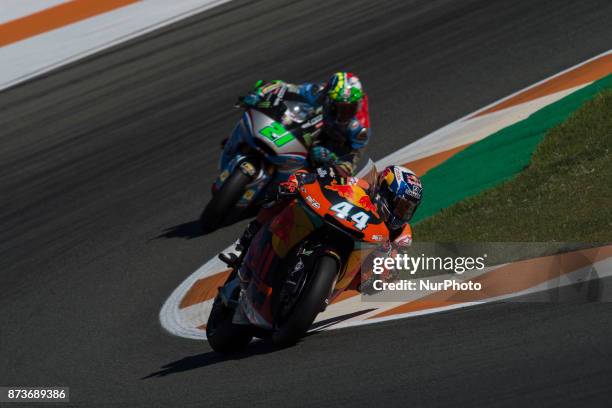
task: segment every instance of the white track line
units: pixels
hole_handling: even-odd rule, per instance
[[[104,13],[0,48],[0,61],[11,61],[11,63],[0,64],[0,91],[96,53],[138,37],[228,2],[231,0],[183,0],[174,2],[163,0],[145,0]]]
[[[612,257],[611,257],[560,276],[551,279],[529,288],[522,291],[474,302],[463,302],[452,305],[406,313],[364,320],[353,319],[339,324],[333,329],[371,324],[381,322],[438,313],[462,308],[503,301],[507,301],[528,295],[540,293],[544,293],[551,290],[581,283],[612,277]],[[607,285],[600,294],[602,301],[608,301],[612,300],[612,285]],[[368,314],[373,315],[383,312],[383,310]],[[541,298],[540,302],[547,301]],[[548,299],[549,302],[555,299]]]
[[[24,17],[57,5],[68,2],[70,0],[0,0],[0,24],[13,20]]]

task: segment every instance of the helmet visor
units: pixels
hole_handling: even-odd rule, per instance
[[[358,108],[358,103],[340,102],[335,102],[333,110],[335,118],[338,122],[347,122],[356,115]]]
[[[417,207],[417,203],[414,201],[405,197],[396,197],[394,201],[393,215],[397,218],[405,222],[410,221]]]

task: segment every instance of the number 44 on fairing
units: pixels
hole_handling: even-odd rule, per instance
[[[340,202],[330,207],[330,210],[334,212],[336,216],[341,219],[346,219],[348,218],[354,222],[357,229],[362,230],[366,227],[370,217],[369,215],[362,211],[352,214],[349,213],[356,207],[348,202]]]

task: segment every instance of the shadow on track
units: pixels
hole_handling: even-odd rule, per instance
[[[282,349],[267,342],[261,341],[256,341],[251,343],[245,351],[225,355],[212,351],[182,358],[182,359],[166,364],[159,370],[141,378],[143,380],[153,378],[164,377],[168,375],[189,371],[209,366],[226,361],[240,360],[258,355],[268,354]]]
[[[155,239],[159,239],[163,238],[168,239],[176,238],[191,239],[199,237],[205,235],[205,234],[201,227],[198,219],[191,221],[166,228],[161,234],[155,237]]]
[[[245,351],[225,355],[212,351],[191,356],[163,365],[161,369],[141,378],[141,380],[162,377],[169,375],[201,368],[209,366],[226,361],[240,360],[254,356],[276,352],[288,348],[276,346],[264,340],[256,340],[250,344]],[[307,333],[300,341],[322,333],[318,331],[326,327],[371,311],[375,309],[368,309],[325,320],[314,324],[311,329],[316,330]]]
[[[370,312],[377,309],[371,308],[373,309],[367,309],[335,317],[317,322],[312,325],[311,330],[320,330],[330,326],[347,320]]]
[[[244,220],[252,218],[257,215],[258,208],[250,208],[242,213],[232,216],[221,224],[215,231],[205,232],[201,226],[200,219],[196,219],[191,221],[169,227],[165,229],[153,239],[167,239],[180,238],[188,240],[211,234],[225,227],[227,227]]]

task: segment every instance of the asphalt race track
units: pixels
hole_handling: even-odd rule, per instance
[[[612,4],[609,0],[397,1],[275,1],[259,2],[234,1],[1,93],[0,103],[0,385],[69,386],[74,406],[363,406],[541,406],[543,400],[549,405],[608,405],[612,394],[612,328],[610,304],[499,304],[312,335],[293,348],[277,351],[259,343],[247,353],[225,361],[212,352],[206,343],[174,337],[163,331],[157,319],[162,304],[179,282],[241,233],[243,223],[203,237],[194,223],[208,197],[221,142],[240,114],[230,106],[258,78],[293,80],[321,79],[342,68],[359,73],[371,98],[374,135],[368,151],[375,160],[480,107],[611,48],[612,42]]]

